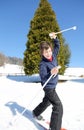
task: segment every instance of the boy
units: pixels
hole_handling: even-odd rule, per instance
[[[42,87],[44,84],[50,76],[52,74],[56,76],[52,77],[45,87],[43,89],[45,93],[45,95],[42,102],[33,110],[33,115],[37,118],[41,117],[40,115],[51,103],[53,107],[52,110],[50,125],[50,129],[48,130],[60,130],[61,128],[62,121],[63,109],[62,104],[55,90],[58,80],[58,73],[57,62],[56,57],[58,53],[59,49],[59,41],[56,37],[55,33],[53,31],[52,33],[52,37],[50,38],[54,39],[54,49],[52,48],[52,44],[48,42],[45,41],[41,42],[40,47],[42,58],[40,65],[40,74]]]

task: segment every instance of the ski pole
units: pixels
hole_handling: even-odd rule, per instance
[[[29,104],[28,106],[30,106],[35,98],[36,98],[38,94],[41,90],[43,88],[44,88],[53,76],[55,77],[57,75],[52,75],[54,74],[50,75],[50,76],[47,80],[42,87],[33,98]],[[13,125],[15,123],[18,118],[15,118],[8,124]],[[20,116],[24,114],[26,112],[27,108],[27,106],[22,112],[20,115]],[[62,66],[57,66],[58,69],[62,68],[60,67]]]
[[[19,117],[15,117],[17,118],[13,118],[9,123],[12,127],[16,121],[17,121]],[[41,90],[43,88],[41,88],[33,98],[31,101],[28,106],[30,106],[35,98],[36,98],[38,94]],[[44,88],[49,81],[53,76],[52,74],[44,84],[43,87]],[[27,107],[21,112],[20,116],[21,116],[26,112],[27,108]]]
[[[68,28],[55,33],[56,35],[63,32],[71,30],[76,30],[78,28],[75,26]],[[52,37],[52,33],[49,33],[49,36]]]
[[[52,74],[47,80],[42,87],[43,89],[45,87],[52,77],[53,77],[57,76]],[[36,97],[40,91],[41,90],[41,88],[33,98],[30,103],[32,104],[33,101]],[[25,108],[21,114],[22,116],[24,113],[27,109]],[[62,67],[60,65],[56,67],[59,69]],[[29,104],[28,106],[30,106]]]

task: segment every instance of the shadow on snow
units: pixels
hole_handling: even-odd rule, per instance
[[[21,116],[22,116],[26,117],[29,121],[33,122],[33,123],[36,127],[38,130],[39,130],[39,127],[37,123],[33,117],[32,112],[31,111],[27,109],[22,106],[21,106],[15,102],[9,101],[11,102],[6,103],[5,106],[9,107],[13,115],[14,116],[18,115],[17,114],[17,112],[21,114]],[[17,116],[17,120],[19,118],[21,118]],[[13,117],[13,118],[14,118],[14,117]]]
[[[12,75],[8,75],[7,78],[13,80],[20,82],[40,82],[41,80],[39,74],[34,74],[29,76],[23,75],[18,75],[16,76]]]

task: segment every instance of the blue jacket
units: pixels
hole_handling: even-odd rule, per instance
[[[58,39],[54,39],[54,46],[53,53],[52,57],[53,57],[52,61],[50,61],[44,57],[42,57],[42,59],[40,63],[40,69],[39,67],[40,73],[41,83],[43,87],[44,84],[50,76],[51,74],[51,70],[52,68],[57,66],[58,64],[57,65],[57,61],[56,57],[59,51],[60,43],[59,45],[59,40]],[[52,77],[45,87],[46,88],[55,88],[58,81],[58,73],[54,78]]]

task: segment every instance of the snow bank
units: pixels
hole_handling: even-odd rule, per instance
[[[11,75],[20,74],[24,74],[23,66],[16,65],[12,64],[5,64],[5,65],[0,67],[0,74],[4,75],[13,74]]]
[[[69,67],[71,68],[67,68],[64,75],[73,76],[77,76],[75,77],[80,76],[84,76],[84,68],[73,68]]]

